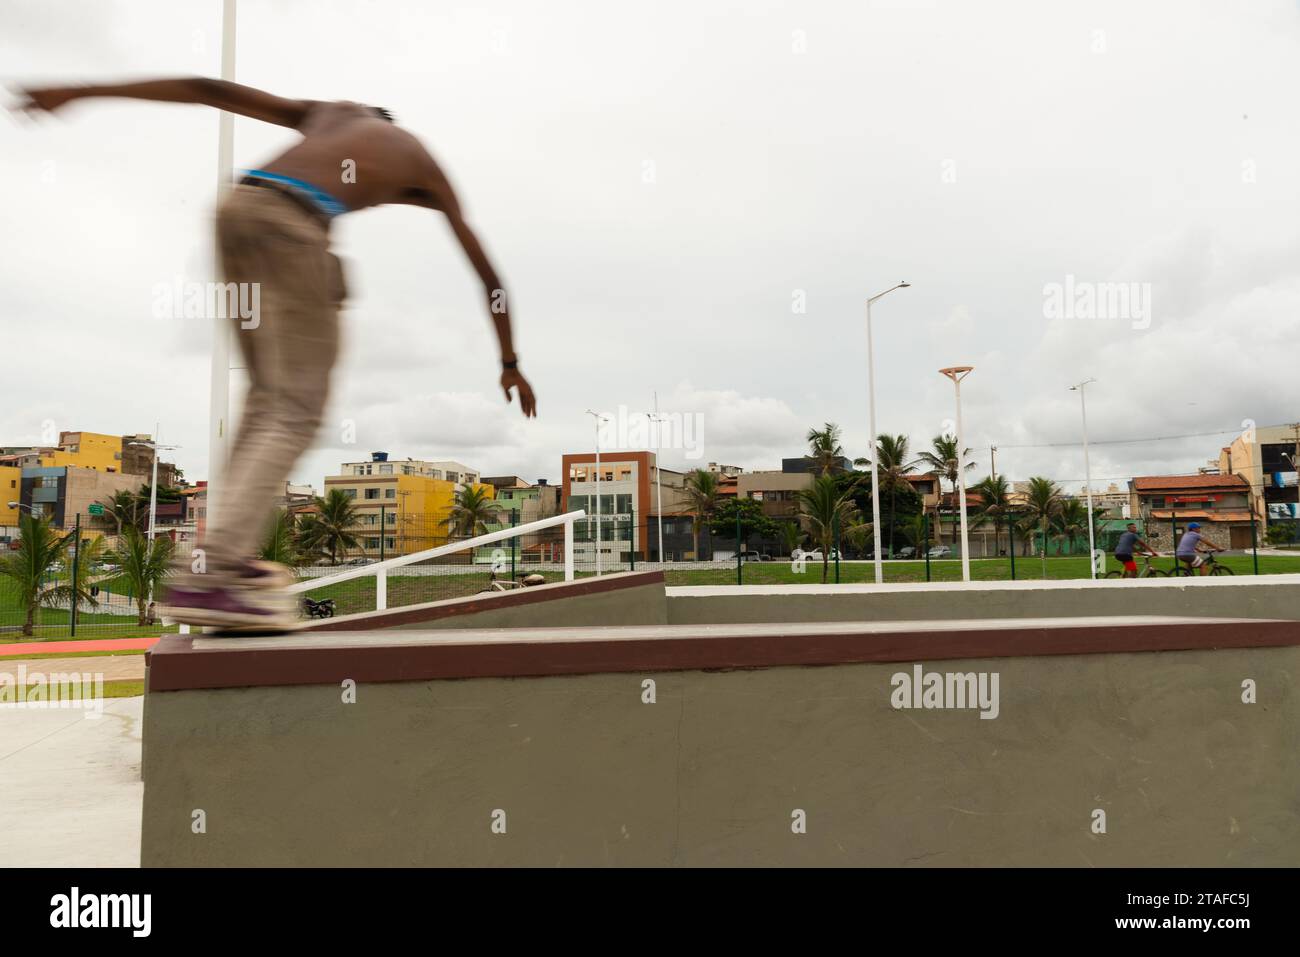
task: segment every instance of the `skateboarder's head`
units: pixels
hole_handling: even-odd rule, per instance
[[[392,113],[385,108],[372,106],[367,108],[377,116],[391,123],[395,123],[395,119]]]

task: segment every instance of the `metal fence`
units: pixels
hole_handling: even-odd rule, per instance
[[[806,520],[794,531],[777,522],[761,533],[739,522],[733,524],[681,515],[659,517],[622,513],[574,520],[570,543],[561,524],[537,529],[533,513],[500,510],[473,526],[474,536],[455,531],[446,516],[383,510],[375,517],[363,515],[322,542],[296,542],[296,531],[268,555],[294,566],[304,598],[332,601],[337,615],[460,597],[521,587],[521,580],[564,581],[567,564],[575,578],[645,569],[662,569],[668,585],[874,583],[873,541],[834,527],[823,536]],[[32,639],[141,636],[174,629],[154,620],[139,626],[138,597],[115,565],[116,530],[102,528],[102,517],[83,516],[78,537],[76,517],[52,561],[40,572],[30,631]],[[986,522],[969,529],[971,580],[1084,579],[1090,576],[1087,534],[1026,533],[1017,521]],[[962,581],[961,535],[952,516],[924,517],[914,543],[883,550],[883,582]],[[1250,547],[1233,549],[1216,562],[1236,575],[1300,572],[1300,552],[1271,548],[1259,533]],[[0,574],[0,643],[24,639],[29,610],[20,580]],[[1176,517],[1172,521],[1140,522],[1139,533],[1156,543],[1163,556],[1152,563],[1161,573],[1174,570],[1171,543],[1185,530],[1187,522]],[[1113,554],[1119,528],[1098,528],[1095,547],[1103,553],[1099,574],[1120,570]],[[74,604],[68,589],[75,566],[86,597]],[[523,526],[528,530],[484,544],[479,538]],[[365,570],[401,558],[381,576]],[[4,543],[8,557],[18,553],[21,541]],[[407,562],[406,557],[438,549],[437,555]],[[176,552],[183,561],[189,547],[182,543]]]

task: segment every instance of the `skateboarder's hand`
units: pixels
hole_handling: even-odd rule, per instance
[[[41,89],[18,89],[18,95],[23,99],[17,105],[15,109],[31,115],[41,112],[52,112],[79,95],[79,90],[75,87],[56,87]]]
[[[507,369],[502,372],[500,382],[508,402],[512,401],[511,388],[515,387],[518,391],[521,408],[526,417],[536,417],[536,401],[532,388],[524,376],[516,369]]]

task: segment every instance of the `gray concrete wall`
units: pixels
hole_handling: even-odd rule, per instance
[[[1300,574],[1271,576],[1090,581],[1037,581],[879,585],[820,585],[693,587],[667,588],[669,624],[917,620],[1153,615],[1300,619]]]
[[[392,627],[396,629],[444,629],[538,627],[572,627],[635,624],[667,624],[665,591],[662,583],[618,589],[594,594],[552,598],[547,601],[495,608],[433,620],[410,622]]]
[[[1294,866],[1300,863],[1300,701],[1295,684],[1300,648],[936,661],[927,671],[999,673],[999,717],[985,721],[973,710],[894,710],[890,677],[911,667],[893,664],[442,681],[362,685],[355,704],[343,704],[338,686],[307,686],[151,693],[147,712],[143,865],[465,865]],[[1241,703],[1241,681],[1257,682],[1259,704]],[[656,704],[642,703],[646,677],[656,682]],[[806,813],[806,834],[791,832],[794,812]],[[206,814],[206,834],[191,830],[196,808]],[[1096,809],[1106,812],[1106,834],[1092,831]],[[505,811],[505,834],[492,833],[493,813]]]

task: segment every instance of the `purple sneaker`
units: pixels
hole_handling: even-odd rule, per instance
[[[162,611],[164,616],[176,622],[207,627],[220,631],[284,632],[294,630],[299,624],[292,596],[286,593],[234,588],[196,589],[173,587],[168,591]]]

